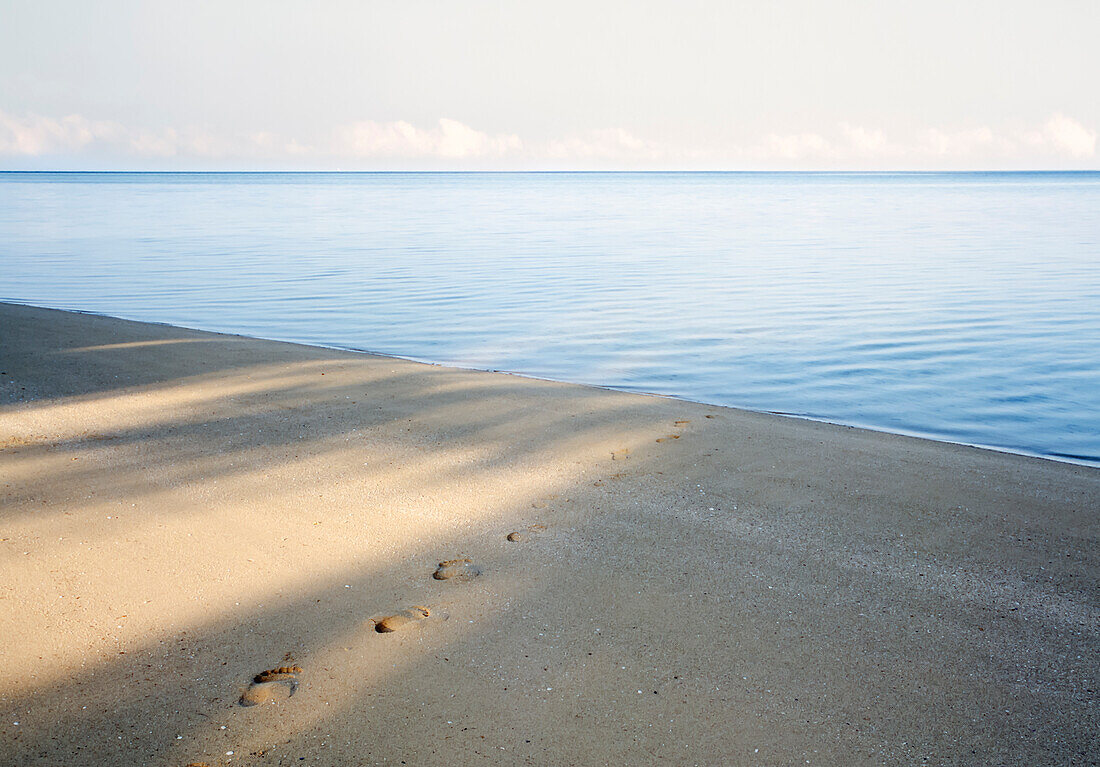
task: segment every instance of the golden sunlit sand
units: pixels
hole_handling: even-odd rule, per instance
[[[1100,757],[1100,602],[1097,589],[1100,470],[825,424],[659,398],[14,305],[0,305],[0,761],[3,765],[735,764],[1088,764]]]

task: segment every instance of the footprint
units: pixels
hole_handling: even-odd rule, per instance
[[[300,666],[288,666],[268,670],[256,675],[251,684],[239,700],[239,705],[248,707],[265,703],[274,703],[292,696],[298,688],[298,674],[303,673]]]
[[[535,501],[531,504],[533,508],[539,509],[546,508],[547,502],[557,500],[559,496],[556,494],[549,494]]]
[[[546,530],[546,526],[541,524],[533,524],[528,526],[527,532],[519,531],[513,531],[506,536],[506,539],[511,542],[524,542],[528,541],[536,534]]]
[[[430,612],[427,608],[416,606],[399,612],[376,621],[374,627],[376,632],[381,633],[390,633],[406,627],[429,616]]]
[[[656,442],[661,443],[672,440],[676,440],[680,438],[680,435],[672,434],[674,435],[667,435],[661,438],[656,439]]]
[[[628,458],[630,454],[629,448],[623,448],[618,450],[613,450],[611,454],[612,456],[612,460],[624,460]]]
[[[481,574],[481,569],[468,558],[463,558],[440,562],[432,577],[437,580],[452,580],[458,582],[469,581]]]

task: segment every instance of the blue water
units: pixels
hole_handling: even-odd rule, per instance
[[[772,411],[1100,465],[1100,173],[849,174],[613,173],[546,174],[0,174],[0,299],[243,334],[355,349]]]

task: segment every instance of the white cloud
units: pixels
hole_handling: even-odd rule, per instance
[[[879,129],[869,129],[863,126],[853,125],[843,122],[840,127],[841,134],[848,143],[852,151],[859,155],[871,157],[886,155],[897,150],[888,143],[885,132]]]
[[[381,123],[372,121],[363,121],[337,128],[334,134],[335,142],[329,149],[329,154],[365,159],[436,158],[457,159],[498,158],[520,153],[523,145],[518,136],[506,134],[491,135],[474,129],[454,119],[441,118],[435,129],[420,129],[405,121]]]
[[[1054,115],[1048,120],[1043,129],[1044,136],[1049,143],[1070,156],[1085,158],[1096,156],[1097,132],[1089,129],[1076,120],[1059,113]]]
[[[1014,150],[1015,143],[1010,137],[996,134],[989,127],[981,127],[959,130],[928,129],[922,132],[913,151],[927,156],[948,158],[985,157],[1001,157],[1011,155]]]
[[[0,111],[0,154],[31,156],[77,152],[97,141],[114,141],[124,130],[116,123],[91,121],[79,115],[70,115],[57,119],[36,115],[19,118]]]
[[[1096,156],[1097,134],[1072,118],[1057,113],[1040,127],[1031,129],[997,129],[981,126],[958,129],[932,127],[904,136],[890,137],[881,129],[841,122],[835,135],[816,133],[774,134],[734,155],[762,162],[770,161],[839,164],[878,164],[889,167],[930,166],[958,167],[962,166],[979,167],[985,164],[1000,166],[1017,162],[1032,166],[1036,163],[1088,159]]]
[[[110,154],[143,158],[186,157],[231,158],[243,148],[239,143],[197,130],[178,131],[171,128],[154,131],[127,128],[116,122],[92,120],[77,114],[56,118],[32,114],[20,117],[0,111],[0,156],[42,157],[93,154]]]
[[[175,131],[169,129],[160,133],[141,131],[136,132],[129,140],[129,146],[135,154],[141,157],[172,157],[176,155],[178,150],[178,144]]]
[[[537,156],[553,160],[642,161],[658,161],[672,158],[679,153],[671,147],[663,146],[656,142],[643,140],[621,128],[596,130],[545,142],[533,147]]]
[[[778,134],[772,133],[758,146],[750,147],[746,153],[749,157],[760,160],[778,160],[787,161],[810,160],[833,160],[839,156],[838,150],[828,139],[816,133]]]

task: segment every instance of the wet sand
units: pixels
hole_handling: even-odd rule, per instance
[[[0,303],[0,765],[467,765],[1095,764],[1100,758],[1100,470],[837,426],[665,399]]]

